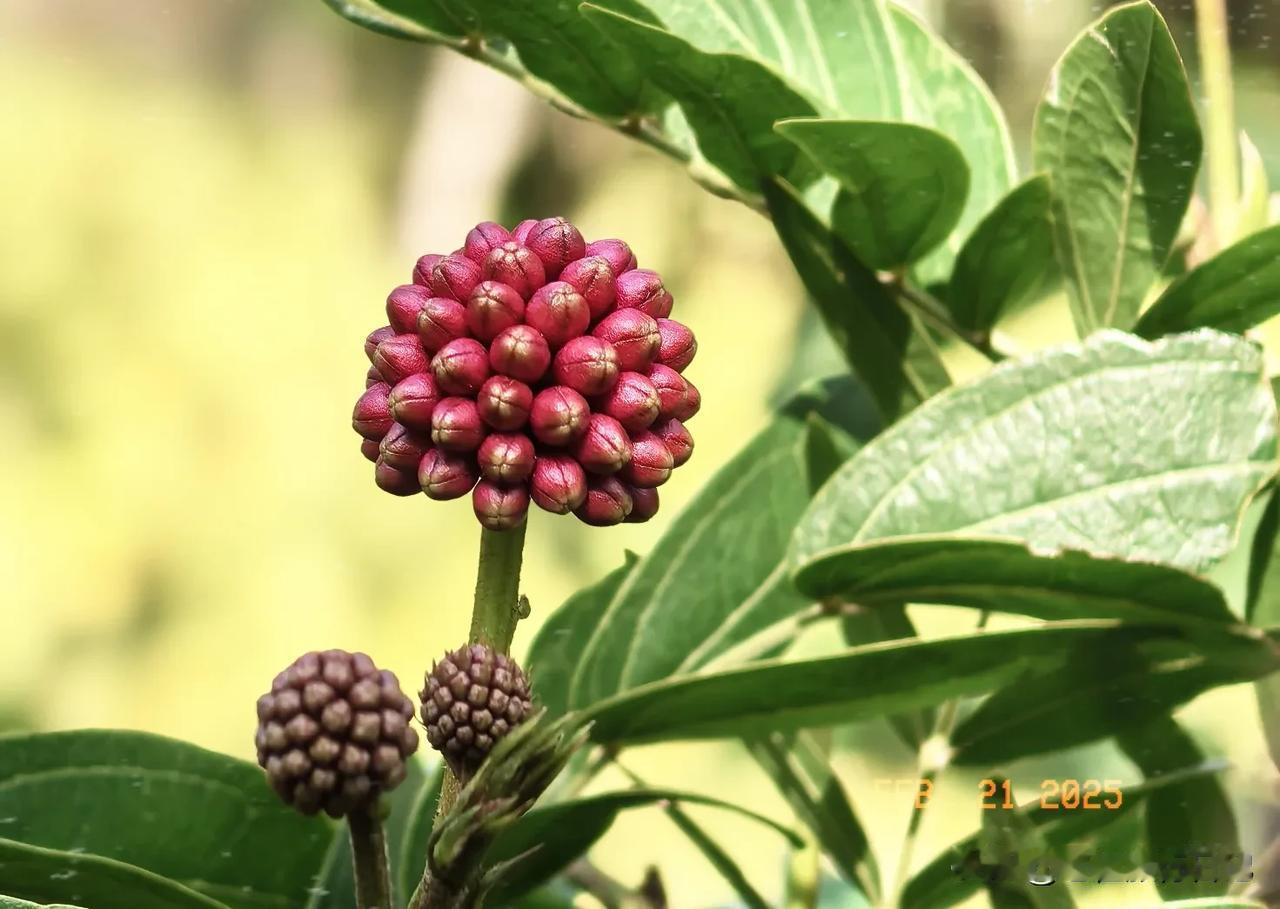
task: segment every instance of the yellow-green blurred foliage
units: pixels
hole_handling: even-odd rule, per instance
[[[789,365],[803,303],[798,285],[763,218],[700,191],[670,162],[602,130],[541,108],[502,78],[462,62],[357,31],[312,0],[267,8],[243,0],[162,6],[136,0],[101,6],[12,0],[0,12],[0,427],[0,729],[122,726],[153,730],[240,755],[251,753],[252,703],[277,670],[309,647],[364,649],[414,687],[431,658],[465,636],[478,531],[466,501],[444,504],[379,494],[348,419],[364,380],[363,335],[381,323],[384,294],[406,278],[417,253],[452,249],[476,220],[567,213],[591,236],[626,236],[645,265],[663,271],[701,345],[692,376],[704,392],[695,459],[663,490],[664,510],[652,524],[603,532],[535,514],[523,582],[535,609],[516,646],[522,652],[538,622],[568,594],[618,564],[626,547],[643,552],[680,507],[765,419],[770,396]],[[650,860],[662,865],[676,906],[711,905],[729,892],[655,811],[624,818],[599,854],[604,867],[634,881]],[[630,765],[657,781],[749,799],[754,807],[785,818],[780,799],[739,748],[684,744],[636,751]],[[878,726],[858,738],[871,748],[840,759],[887,873],[892,869],[909,810],[873,779],[915,773]],[[1247,689],[1205,697],[1218,707],[1192,710],[1198,729],[1242,754],[1241,783],[1268,779]],[[784,862],[774,835],[698,811],[714,832],[732,830],[732,846],[767,893],[778,888]],[[959,776],[945,808],[930,816],[918,856],[928,856],[977,822],[975,781]],[[1048,336],[1043,310],[1022,316],[1017,335],[1032,346]],[[1089,750],[1072,767],[1114,759]],[[1010,61],[1043,74],[1050,61]],[[1069,23],[1049,36],[1061,48]]]

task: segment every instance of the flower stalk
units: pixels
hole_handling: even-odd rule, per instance
[[[374,802],[348,815],[348,821],[354,873],[357,905],[358,909],[393,909],[385,834],[378,804]]]

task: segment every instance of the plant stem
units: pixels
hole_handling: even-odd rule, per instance
[[[392,909],[392,902],[385,836],[377,802],[355,811],[348,816],[348,822],[355,882],[356,902],[358,909]]]
[[[1220,247],[1228,244],[1233,234],[1239,190],[1239,156],[1235,122],[1228,25],[1225,0],[1195,0],[1200,69],[1206,104],[1209,202],[1216,243]]]
[[[501,654],[509,651],[519,617],[519,582],[527,520],[515,528],[505,531],[482,530],[477,578],[470,635],[470,642],[485,644]]]
[[[903,277],[889,282],[889,286],[909,308],[936,327],[962,341],[986,357],[992,362],[998,362],[1006,358],[1007,354],[995,348],[988,333],[971,331],[957,325],[944,305],[929,293],[908,283]]]

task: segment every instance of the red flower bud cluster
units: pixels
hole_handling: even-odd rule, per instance
[[[476,226],[454,254],[421,256],[410,284],[395,288],[387,299],[388,325],[371,332],[364,345],[372,366],[353,414],[353,427],[363,437],[362,452],[374,463],[377,486],[397,496],[422,492],[434,499],[453,499],[471,492],[475,514],[484,527],[501,531],[521,524],[530,504],[595,525],[648,520],[659,509],[656,489],[692,454],[693,440],[685,425],[700,408],[700,393],[682,374],[696,353],[697,343],[689,328],[669,318],[674,301],[657,273],[639,268],[628,244],[614,238],[586,243],[577,229],[562,217],[520,223],[511,231],[489,221]]]

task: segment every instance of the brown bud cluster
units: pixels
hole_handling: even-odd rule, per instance
[[[421,699],[421,719],[426,728],[428,742],[442,754],[454,773],[464,784],[498,742],[532,712],[532,703],[528,681],[522,669],[509,657],[481,644],[471,644],[447,654],[426,674]]]
[[[392,672],[378,669],[368,655],[337,650],[306,653],[276,676],[269,692],[258,698],[257,758],[273,788],[284,801],[307,815],[322,810],[336,818],[370,804],[381,793],[395,788],[407,775],[406,761],[418,748],[418,735],[410,725],[414,708]]]
[[[670,319],[674,300],[657,273],[639,268],[628,244],[615,238],[589,242],[564,218],[523,221],[511,231],[491,221],[477,225],[454,254],[421,256],[413,271],[413,283],[394,289],[387,300],[387,325],[372,332],[363,343],[372,366],[353,414],[353,427],[363,439],[361,450],[375,465],[375,483],[388,493],[450,499],[471,493],[474,512],[484,527],[501,531],[521,524],[531,502],[553,513],[571,513],[591,525],[646,521],[659,509],[656,488],[692,455],[693,440],[685,425],[698,411],[701,395],[683,375],[698,347],[689,327]]]

